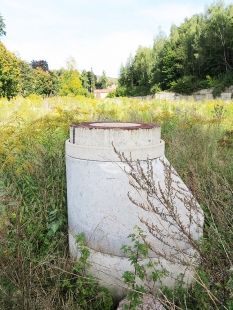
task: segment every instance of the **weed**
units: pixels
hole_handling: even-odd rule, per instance
[[[214,112],[213,110],[214,118],[215,118],[219,121],[221,121],[225,115],[227,111],[224,107],[223,105],[217,104],[214,107]]]
[[[163,296],[170,308],[199,309],[213,309],[216,305],[221,309],[232,308],[232,218],[233,158],[231,143],[232,137],[226,133],[232,131],[233,104],[219,101],[220,108],[214,108],[216,101],[196,102],[166,102],[157,100],[143,101],[122,98],[97,101],[93,99],[78,96],[49,98],[31,97],[27,98],[17,97],[11,100],[0,99],[0,308],[5,310],[12,309],[34,310],[39,309],[109,309],[110,305],[109,295],[85,274],[85,263],[80,270],[76,262],[69,257],[67,232],[65,159],[64,142],[68,137],[69,123],[105,119],[119,121],[150,121],[161,124],[163,137],[167,144],[167,154],[168,158],[203,207],[205,214],[204,239],[200,249],[203,257],[197,273],[201,284],[195,283],[187,291],[180,283],[174,292],[169,291]],[[222,146],[219,141],[223,136],[227,136],[229,147]],[[180,107],[180,113],[176,113],[176,106]],[[222,121],[216,122],[213,114]],[[210,263],[209,268],[205,263],[207,259]],[[136,247],[130,249],[135,253]],[[154,278],[155,282],[157,278],[156,272]]]
[[[232,187],[223,176],[210,170],[203,179],[192,171],[189,177],[188,185],[190,189],[200,202],[205,215],[204,230],[203,238],[198,241],[194,239],[190,233],[189,225],[184,226],[176,209],[170,197],[177,191],[174,185],[173,169],[167,163],[162,161],[164,165],[166,187],[164,189],[153,180],[154,174],[152,165],[149,160],[147,164],[147,169],[143,169],[139,162],[135,165],[122,154],[117,152],[121,160],[125,162],[129,167],[127,174],[131,180],[130,183],[136,190],[145,193],[146,201],[138,201],[129,196],[132,203],[145,210],[149,210],[160,218],[175,226],[180,233],[175,236],[174,232],[172,237],[178,240],[182,240],[192,248],[196,253],[193,258],[188,256],[179,246],[175,255],[168,255],[164,252],[160,253],[152,246],[147,244],[152,251],[159,257],[163,257],[172,263],[178,263],[188,267],[188,269],[193,271],[194,277],[193,285],[189,288],[185,288],[185,283],[182,276],[177,280],[177,284],[173,292],[165,286],[161,286],[161,293],[165,295],[169,300],[169,304],[173,302],[174,309],[229,309],[231,306],[233,293],[232,278],[232,268],[233,262],[232,257],[233,235],[232,226],[233,220],[232,197]],[[174,253],[174,247],[166,241],[170,231],[162,231],[156,225],[140,219],[143,224],[145,224],[150,234],[166,246],[169,246]],[[182,195],[182,190],[178,185],[179,191],[179,198],[184,204],[187,211],[192,210],[197,210],[194,201],[188,199],[188,195]],[[163,205],[164,209],[162,213],[155,203],[154,198]],[[134,283],[134,278],[132,274],[127,279],[129,283]]]

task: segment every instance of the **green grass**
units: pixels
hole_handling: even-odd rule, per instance
[[[9,102],[5,99],[0,99],[0,232],[1,239],[0,258],[0,309],[111,309],[111,296],[100,288],[94,280],[77,271],[77,263],[69,257],[67,233],[67,213],[64,141],[69,137],[69,125],[74,122],[91,121],[137,121],[159,123],[162,129],[162,137],[166,143],[166,156],[203,206],[206,207],[206,217],[211,207],[218,229],[217,238],[224,238],[226,246],[232,242],[232,199],[231,190],[233,183],[233,102],[226,103],[213,101],[197,102],[142,101],[123,98],[97,101],[83,97],[60,97],[43,99],[37,96],[26,98],[18,97]],[[198,286],[189,291],[177,290],[176,306],[185,309],[213,309],[208,294]],[[214,259],[214,251],[218,251],[216,266],[225,272],[232,261],[226,259],[226,252],[218,246],[218,241],[207,236],[206,248],[210,259]],[[207,279],[208,289],[213,288],[215,296],[218,300],[222,290],[209,282],[208,275],[210,271],[203,267],[202,276]],[[225,282],[233,278],[227,277],[218,285],[223,286],[228,299],[232,292]],[[221,219],[228,221],[229,225],[226,230]],[[171,299],[175,297],[170,292],[166,292]],[[216,212],[220,207],[223,213]],[[227,309],[220,305],[218,309]],[[185,308],[185,302],[189,305]]]

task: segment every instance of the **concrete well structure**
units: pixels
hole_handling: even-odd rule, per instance
[[[181,259],[196,263],[196,256],[194,251],[186,240],[179,237],[180,233],[175,226],[169,224],[151,210],[145,210],[132,203],[127,196],[128,192],[136,199],[144,199],[129,183],[128,177],[123,168],[129,169],[126,163],[120,161],[118,155],[114,152],[113,145],[119,152],[123,152],[126,157],[131,157],[133,162],[139,161],[144,170],[147,166],[147,159],[151,162],[154,173],[154,183],[166,190],[165,169],[164,164],[168,163],[164,155],[165,144],[161,137],[161,129],[159,125],[138,123],[113,123],[84,123],[77,125],[73,123],[70,127],[70,139],[66,141],[66,159],[67,181],[69,237],[69,245],[71,254],[75,257],[79,255],[75,241],[75,235],[81,232],[85,233],[86,242],[91,254],[89,259],[92,264],[89,272],[98,278],[102,284],[110,289],[117,298],[122,298],[126,292],[122,277],[123,271],[133,271],[127,256],[121,249],[122,245],[132,245],[128,235],[134,232],[134,226],[139,226],[147,235],[147,239],[156,251],[149,251],[149,258],[141,259],[140,263],[145,266],[151,260],[159,264],[157,268],[164,268],[170,272],[169,276],[162,279],[163,283],[171,288],[175,285],[175,280],[180,273],[184,274],[184,280],[187,285],[192,281],[193,273],[192,268],[183,265],[177,260],[173,263],[163,258],[164,254],[173,255],[175,251],[182,252]],[[192,237],[197,241],[202,235],[203,215],[202,210],[177,174],[173,174],[174,184],[176,190],[172,190],[173,203],[178,215],[184,226],[188,226]],[[148,232],[146,225],[140,220],[149,221],[166,234],[166,245],[154,237]],[[155,198],[152,203],[166,214],[166,208]],[[189,199],[196,207],[192,210],[188,210],[185,204]],[[181,192],[180,188],[184,189],[183,198]],[[145,283],[150,287],[153,283]]]

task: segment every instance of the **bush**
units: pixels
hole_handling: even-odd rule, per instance
[[[209,76],[207,76],[208,84],[209,82],[210,87],[213,87],[213,89],[212,93],[214,98],[218,97],[220,96],[223,91],[224,93],[225,88],[230,86],[233,85],[233,70],[229,70],[224,74],[219,74],[219,75],[212,78]]]
[[[175,92],[181,94],[191,95],[193,92],[197,90],[197,78],[194,76],[185,76],[175,81],[177,82],[172,82],[171,85],[172,85],[170,89]]]
[[[155,84],[155,85],[151,87],[150,92],[152,94],[154,94],[158,92],[161,92],[162,90],[159,84]]]
[[[108,93],[107,97],[110,98],[115,98],[116,96],[116,91],[112,91]]]
[[[217,85],[219,86],[215,86],[212,91],[213,97],[215,98],[220,97],[222,92],[224,92],[225,88],[225,86],[223,85]]]
[[[199,91],[201,89],[208,89],[210,86],[208,79],[204,80],[202,80],[198,82],[198,87]]]
[[[116,97],[122,97],[127,96],[127,91],[126,87],[122,86],[121,86],[117,88],[116,91]]]

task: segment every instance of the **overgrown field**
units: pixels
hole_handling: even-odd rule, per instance
[[[160,124],[162,129],[162,138],[166,143],[166,156],[189,187],[205,212],[205,228],[202,243],[198,245],[201,253],[201,265],[196,269],[198,281],[187,290],[182,287],[182,283],[178,283],[174,292],[164,288],[159,296],[167,309],[233,309],[233,151],[233,102],[212,101],[196,102],[141,101],[124,98],[97,100],[81,97],[56,97],[43,99],[38,96],[31,95],[27,98],[17,97],[11,100],[0,99],[0,266],[0,309],[8,310],[13,309],[113,309],[113,301],[106,289],[99,287],[94,278],[87,276],[85,261],[77,262],[71,259],[68,252],[65,159],[64,141],[69,137],[69,124],[87,121],[115,121],[150,122]]]

